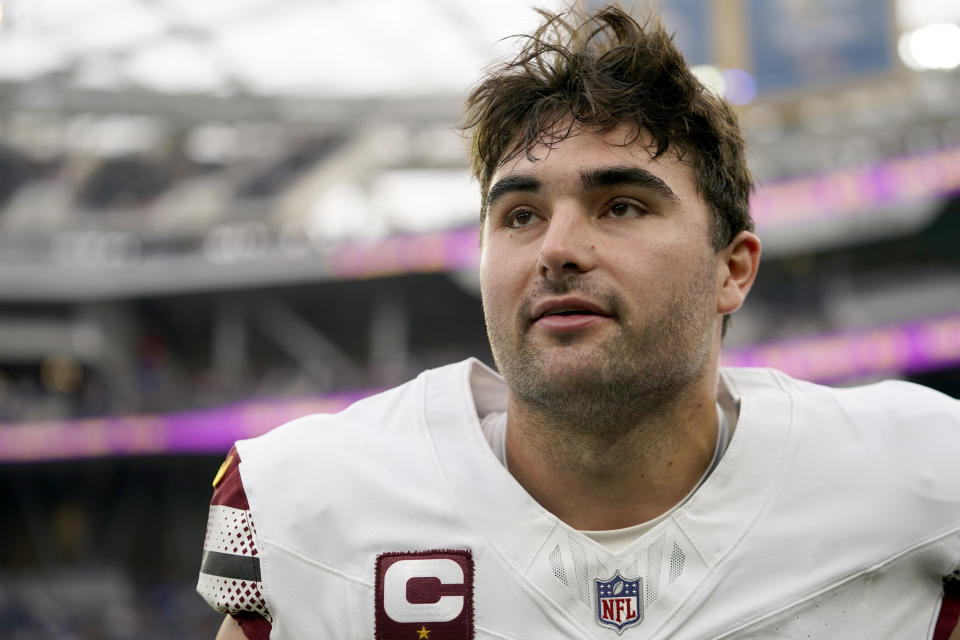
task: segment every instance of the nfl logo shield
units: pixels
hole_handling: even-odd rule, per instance
[[[643,618],[642,582],[640,578],[629,580],[620,575],[619,570],[613,577],[605,581],[596,579],[597,604],[596,615],[598,624],[612,627],[619,633],[629,626],[635,625],[641,622]]]

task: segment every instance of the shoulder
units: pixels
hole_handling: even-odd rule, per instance
[[[445,385],[454,390],[461,389],[460,380],[468,378],[469,361],[427,371],[405,384],[360,400],[339,413],[309,415],[283,425],[259,437],[237,442],[236,446],[242,460],[239,470],[254,512],[266,510],[277,500],[266,496],[290,496],[292,492],[312,492],[312,499],[333,499],[336,487],[347,477],[376,468],[385,474],[407,460],[420,459],[431,451],[426,416],[427,395],[436,396],[435,389],[452,378],[458,383]],[[442,401],[451,405],[462,404],[471,390],[468,383],[462,390],[444,394]]]
[[[925,499],[952,505],[951,509],[960,514],[960,495],[955,491],[960,482],[960,401],[932,389],[902,381],[885,381],[861,386],[836,388],[794,379],[778,371],[767,369],[725,369],[724,378],[744,400],[763,394],[776,394],[789,400],[783,404],[790,433],[791,451],[802,469],[818,473],[823,477],[840,478],[847,486],[861,486],[892,501],[899,495],[905,504],[919,505]]]
[[[278,456],[285,459],[292,453],[310,451],[316,456],[328,451],[341,452],[371,439],[403,438],[423,422],[424,398],[434,380],[465,375],[469,360],[439,368],[425,371],[414,379],[396,387],[376,393],[357,401],[336,414],[313,414],[304,416],[279,426],[259,437],[237,442],[237,449],[245,463],[257,458]]]
[[[724,379],[738,396],[744,398],[766,394],[778,394],[789,399],[789,409],[794,426],[826,442],[838,442],[846,435],[859,445],[868,446],[875,452],[888,448],[901,458],[912,453],[936,459],[947,453],[955,460],[960,447],[960,401],[935,390],[909,382],[889,380],[861,386],[832,387],[795,379],[773,369],[724,369]]]
[[[417,413],[422,382],[419,377],[400,386],[360,399],[338,413],[328,414],[309,414],[281,425],[258,437],[237,442],[237,448],[245,462],[266,456],[278,455],[284,457],[292,453],[309,449],[318,454],[328,450],[340,449],[383,428],[385,416],[401,413],[407,415]]]
[[[767,369],[727,370],[723,379],[741,399],[741,419],[749,428],[733,436],[743,435],[756,442],[758,435],[779,427],[784,446],[778,464],[778,481],[770,484],[777,497],[770,502],[768,517],[782,526],[812,527],[817,536],[838,548],[851,548],[850,557],[867,566],[881,558],[895,558],[906,549],[925,550],[908,556],[929,565],[931,575],[942,576],[955,568],[960,546],[960,465],[960,401],[928,388],[901,381],[888,381],[841,389],[793,379],[782,373]],[[777,415],[756,408],[777,406]],[[778,398],[778,402],[762,402],[764,395]],[[753,447],[756,456],[769,455]],[[761,457],[751,459],[752,465],[762,461]]]
[[[933,423],[960,429],[960,401],[935,390],[913,383],[895,380],[888,380],[867,385],[847,387],[833,387],[796,379],[774,369],[762,368],[723,368],[723,378],[737,397],[741,397],[769,393],[786,394],[792,398],[796,408],[808,408],[852,419],[873,419],[885,424],[898,424]]]

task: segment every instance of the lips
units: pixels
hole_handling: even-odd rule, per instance
[[[601,306],[586,299],[571,297],[546,300],[535,306],[531,314],[531,321],[536,322],[548,318],[587,316],[609,317],[612,315]]]

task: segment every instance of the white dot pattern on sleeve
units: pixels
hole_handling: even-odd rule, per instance
[[[221,613],[237,613],[245,611],[255,613],[272,622],[272,618],[266,605],[262,591],[262,584],[258,582],[230,579],[201,573],[197,586],[197,590],[211,606]]]
[[[249,511],[218,505],[212,505],[209,511],[206,535],[204,546],[205,550],[248,556],[258,556],[258,551],[256,544],[256,534]]]
[[[212,505],[209,511],[204,550],[228,555],[252,558],[259,555],[256,540],[256,533],[250,511],[219,505]],[[253,612],[272,622],[272,618],[265,601],[262,582],[255,580],[245,580],[200,572],[196,590],[213,608],[223,613]]]

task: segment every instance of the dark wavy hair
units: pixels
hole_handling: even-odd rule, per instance
[[[641,24],[619,7],[606,7],[589,16],[575,10],[557,14],[539,9],[545,20],[532,34],[518,36],[524,43],[517,57],[489,69],[467,98],[462,130],[471,138],[470,162],[474,177],[480,182],[483,203],[496,169],[522,152],[533,161],[532,149],[537,145],[553,146],[585,126],[604,133],[626,122],[635,126],[634,144],[644,131],[651,136],[650,152],[657,158],[669,150],[693,167],[698,191],[712,211],[715,224],[711,242],[716,251],[726,246],[741,230],[754,228],[748,205],[753,183],[745,161],[744,145],[734,113],[728,103],[709,92],[690,71],[684,59],[658,18],[651,16]],[[485,207],[481,212],[482,223],[486,216]]]

